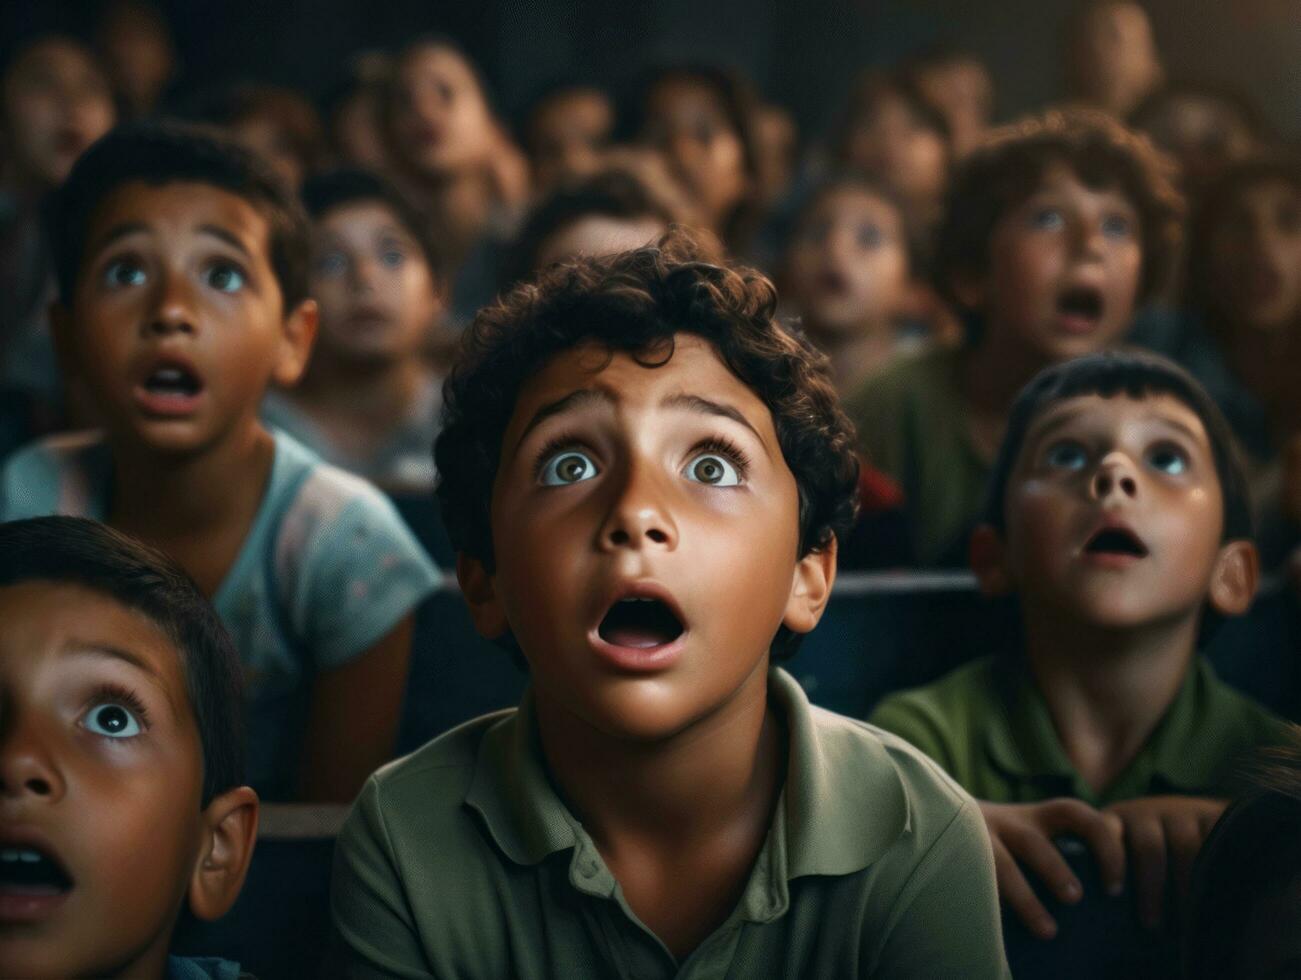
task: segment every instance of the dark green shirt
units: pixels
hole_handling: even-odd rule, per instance
[[[786,978],[1006,976],[991,851],[977,807],[936,765],[898,738],[811,705],[790,675],[774,668],[769,683],[770,701],[790,733],[787,776],[772,825],[737,906],[723,924],[681,963],[638,921],[589,835],[559,798],[549,779],[529,694],[518,709],[477,718],[381,770],[368,781],[338,840],[331,907],[337,934],[335,966],[345,976],[469,978]]]
[[[1027,803],[1062,796],[1076,797],[1097,806],[1148,795],[1169,794],[1224,796],[1231,792],[1233,775],[1243,756],[1260,746],[1281,741],[1282,725],[1261,707],[1219,680],[1205,658],[1196,657],[1170,707],[1134,760],[1101,794],[1093,791],[1074,769],[1059,739],[1047,705],[1029,673],[1017,660],[990,657],[965,665],[931,685],[888,697],[874,711],[869,721],[904,738],[928,754],[977,799],[1000,803]]]

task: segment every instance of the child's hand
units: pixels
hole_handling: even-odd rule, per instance
[[[1172,861],[1177,893],[1181,899],[1188,894],[1192,866],[1203,841],[1226,807],[1226,801],[1186,796],[1154,796],[1120,802],[1105,808],[1104,812],[1122,820],[1126,845],[1132,862],[1139,916],[1144,925],[1154,929],[1160,925],[1169,867]]]
[[[994,854],[998,890],[1003,902],[1014,911],[1032,933],[1045,940],[1056,934],[1056,923],[1035,894],[1017,862],[1021,862],[1047,884],[1057,898],[1068,905],[1079,901],[1083,894],[1082,886],[1052,839],[1060,835],[1076,835],[1088,843],[1100,866],[1102,880],[1109,893],[1116,894],[1123,887],[1125,860],[1122,820],[1115,814],[1104,813],[1077,799],[1060,798],[1033,804],[996,804],[983,801],[979,804],[989,832]]]

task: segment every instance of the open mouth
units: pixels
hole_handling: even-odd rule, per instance
[[[614,603],[599,625],[598,632],[602,639],[615,646],[636,649],[650,649],[671,643],[684,633],[684,627],[670,607],[663,601],[647,597],[629,597]]]
[[[1148,556],[1148,549],[1134,533],[1124,528],[1105,528],[1098,531],[1087,543],[1084,550],[1086,554],[1107,555],[1141,558]]]
[[[0,849],[0,894],[32,896],[58,896],[72,889],[73,880],[54,857],[30,846],[14,846],[2,845]]]
[[[202,380],[186,367],[174,364],[167,364],[155,368],[144,381],[143,387],[149,394],[164,398],[188,399],[198,395],[203,389]]]
[[[1080,320],[1091,324],[1101,319],[1104,306],[1102,294],[1096,287],[1079,286],[1067,289],[1059,296],[1057,306],[1059,313],[1067,317]]]

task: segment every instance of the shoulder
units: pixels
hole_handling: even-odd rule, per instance
[[[1193,668],[1199,672],[1202,689],[1198,712],[1201,722],[1228,729],[1240,739],[1250,744],[1272,744],[1285,738],[1285,724],[1267,709],[1250,697],[1219,678],[1209,661],[1199,656]],[[1227,737],[1231,732],[1225,731],[1223,735]]]
[[[863,384],[849,400],[851,405],[872,408],[903,403],[926,403],[930,392],[951,387],[957,366],[959,351],[943,349],[926,351],[916,355],[902,358]]]
[[[60,513],[76,516],[91,516],[96,508],[92,499],[94,476],[100,462],[106,460],[107,448],[99,432],[78,432],[53,436],[30,444],[12,454],[0,470],[0,519],[9,520]]]
[[[895,730],[892,722],[902,719],[926,719],[947,726],[958,720],[965,718],[993,703],[997,695],[995,683],[995,662],[993,657],[984,657],[959,667],[930,684],[906,690],[887,696],[874,710],[869,719],[872,723]]]

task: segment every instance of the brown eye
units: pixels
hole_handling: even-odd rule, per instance
[[[715,454],[705,454],[695,458],[686,468],[686,476],[695,482],[715,486],[734,486],[740,483],[739,474],[730,462]]]
[[[552,486],[570,485],[590,479],[596,475],[598,471],[594,463],[585,453],[575,450],[566,450],[554,456],[543,465],[540,478],[543,485]]]

